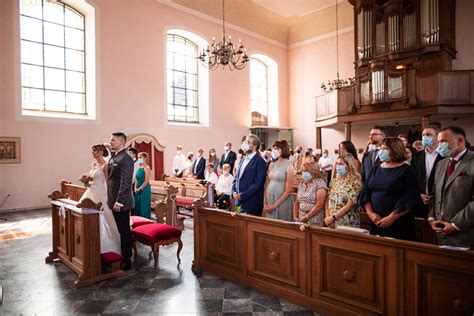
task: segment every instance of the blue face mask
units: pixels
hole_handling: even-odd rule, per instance
[[[433,138],[430,136],[422,136],[422,145],[425,147],[431,147],[433,144]]]
[[[443,157],[449,157],[451,154],[451,150],[450,150],[447,142],[444,142],[440,143],[437,149],[438,153]]]
[[[140,158],[136,161],[140,164],[143,164],[144,160],[141,158]]]
[[[303,171],[302,174],[303,180],[306,182],[310,180],[312,176],[311,175],[309,172],[305,171]]]
[[[390,160],[389,150],[385,149],[381,149],[378,156],[379,160],[383,162]]]
[[[336,168],[336,172],[337,176],[343,176],[347,174],[347,166],[345,165],[337,165]]]

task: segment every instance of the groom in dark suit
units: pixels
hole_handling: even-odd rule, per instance
[[[107,203],[109,208],[113,210],[113,213],[121,239],[121,249],[124,259],[121,265],[121,270],[129,270],[131,267],[132,245],[132,241],[130,225],[130,212],[134,205],[134,201],[132,191],[132,179],[134,167],[133,159],[127,153],[125,149],[125,144],[127,139],[124,133],[113,133],[110,141],[112,156],[108,164],[108,198]]]
[[[237,168],[232,189],[233,197],[236,201],[236,205],[241,207],[241,212],[257,216],[261,216],[263,207],[264,195],[264,186],[267,173],[267,166],[265,161],[260,155],[259,150],[261,141],[256,135],[250,134],[242,144],[241,148],[246,154],[245,158],[241,160]]]

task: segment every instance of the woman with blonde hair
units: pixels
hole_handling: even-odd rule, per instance
[[[346,153],[339,156],[336,161],[336,177],[332,179],[329,188],[329,194],[326,207],[326,216],[323,222],[328,226],[332,227],[339,226],[343,226],[360,227],[360,217],[357,211],[357,200],[362,186],[360,174],[356,170],[357,166],[354,158],[350,153]]]
[[[325,216],[324,208],[326,203],[327,191],[327,186],[323,176],[319,169],[319,166],[317,162],[312,161],[303,163],[301,168],[302,172],[303,181],[298,188],[297,198],[294,207],[294,221],[306,223],[308,222],[313,225],[324,226],[324,214]]]

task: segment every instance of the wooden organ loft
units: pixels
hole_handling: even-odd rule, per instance
[[[422,125],[428,124],[430,119],[435,120],[462,115],[474,114],[474,70],[452,70],[452,60],[456,58],[455,39],[455,0],[348,0],[354,6],[355,86],[334,90],[316,98],[316,113],[317,143],[321,144],[321,127],[336,127],[344,125],[346,130],[346,138],[350,140],[351,123],[362,122],[387,122],[420,120]]]

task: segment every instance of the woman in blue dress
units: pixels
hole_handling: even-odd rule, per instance
[[[405,147],[400,139],[396,138],[386,138],[383,143],[378,157],[382,163],[378,165],[373,166],[367,179],[362,194],[362,204],[373,223],[373,227],[372,234],[382,236],[408,240],[414,240],[415,236],[415,225],[413,207],[421,202],[419,189],[417,185],[417,177],[413,167],[405,163]]]
[[[138,161],[140,166],[136,173],[135,178],[135,196],[134,194],[135,204],[134,211],[135,215],[140,216],[151,219],[151,187],[149,182],[151,175],[151,169],[148,164],[148,154],[144,152],[140,152],[138,155]]]

